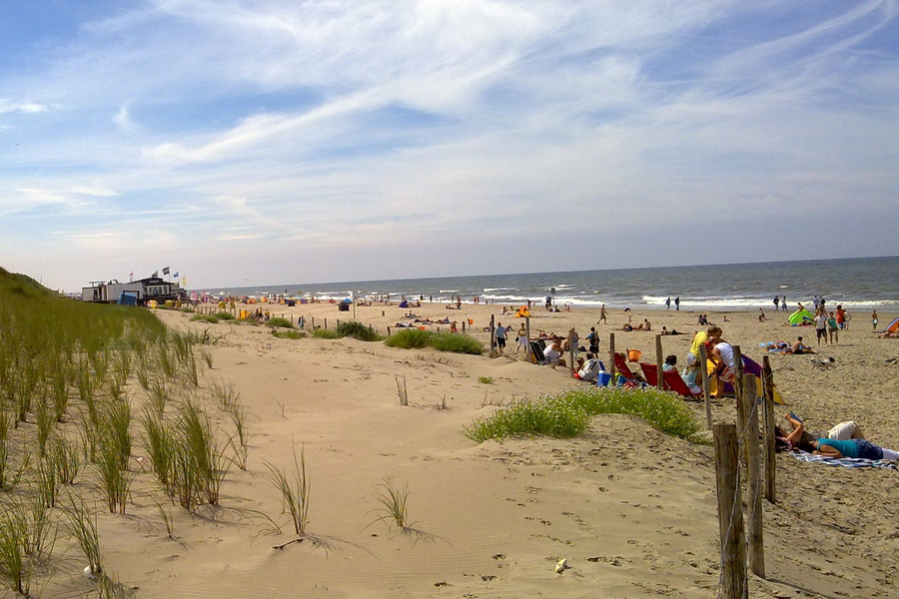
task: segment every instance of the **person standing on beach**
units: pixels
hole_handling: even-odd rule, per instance
[[[670,295],[666,300],[665,303],[666,307],[666,311],[670,311],[671,301]]]
[[[827,345],[828,342],[827,337],[827,316],[825,312],[819,309],[816,313],[814,320],[816,335],[817,346],[820,347],[822,337]]]
[[[878,317],[876,309],[874,309],[871,314],[873,330],[877,331],[876,330],[878,325]]]
[[[495,337],[497,346],[500,354],[504,354],[504,349],[506,345],[506,330],[499,321],[495,330]]]
[[[785,312],[787,311],[787,303],[786,296],[783,296],[781,299],[781,303],[782,311]]]
[[[590,332],[587,336],[587,340],[589,345],[589,352],[598,355],[599,351],[599,338],[596,332],[595,327],[591,327]]]
[[[780,302],[778,294],[777,296],[776,294],[773,300],[773,301],[775,308],[775,312],[779,311],[779,304]]]
[[[527,356],[528,350],[528,341],[526,328],[524,324],[522,324],[518,332],[517,339],[516,356],[519,352],[519,350],[523,350],[525,355]]]
[[[606,309],[605,304],[602,304],[601,308],[600,317],[597,323],[598,324],[603,323],[607,323],[607,313]]]
[[[674,301],[676,307],[676,311],[679,311],[680,298],[677,296]]]

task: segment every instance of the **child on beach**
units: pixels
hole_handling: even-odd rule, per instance
[[[873,330],[875,330],[876,331],[878,323],[878,317],[876,309],[872,311],[872,324]]]

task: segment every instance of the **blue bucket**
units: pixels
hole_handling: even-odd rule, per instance
[[[597,385],[601,387],[608,387],[611,380],[611,373],[607,372],[599,372],[597,379]]]

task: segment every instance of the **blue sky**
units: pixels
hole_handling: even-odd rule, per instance
[[[200,287],[887,255],[899,255],[899,5],[896,1],[828,2],[469,0],[372,1],[214,0],[6,0],[0,7],[0,266],[41,278],[48,286],[73,290],[90,280],[146,275],[168,264],[188,277],[188,287]]]

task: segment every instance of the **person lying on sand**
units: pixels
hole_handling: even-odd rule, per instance
[[[800,336],[791,346],[783,348],[769,350],[769,353],[774,353],[776,354],[787,355],[814,354],[815,352],[810,348],[803,344],[803,337]]]
[[[836,458],[847,457],[874,460],[899,460],[899,452],[880,447],[864,439],[836,440],[820,438],[812,442],[815,449],[814,453],[822,456]]]
[[[847,421],[841,422],[825,432],[810,431],[806,429],[803,421],[791,412],[785,417],[792,430],[789,433],[779,426],[775,426],[775,436],[787,442],[790,447],[795,447],[808,452],[814,451],[813,443],[816,439],[823,438],[834,440],[865,439],[862,431],[855,421]]]

